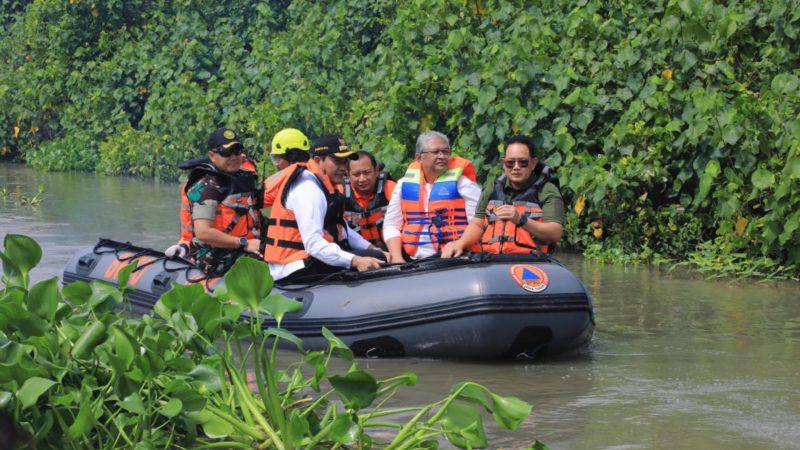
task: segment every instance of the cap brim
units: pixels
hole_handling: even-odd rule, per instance
[[[226,144],[223,144],[221,147],[228,149],[235,146],[244,146],[238,141],[233,141]]]
[[[355,153],[354,151],[348,151],[344,152],[332,153],[332,155],[341,158],[348,158],[353,159],[352,156],[356,154]]]

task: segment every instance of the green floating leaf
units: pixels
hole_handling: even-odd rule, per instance
[[[90,285],[83,281],[76,281],[68,285],[64,286],[63,291],[64,296],[68,298],[73,303],[77,305],[81,305],[88,302],[92,294],[92,289]]]
[[[129,279],[132,273],[138,266],[138,260],[134,260],[132,263],[126,264],[123,268],[119,270],[117,278],[117,286],[121,289],[127,287]]]
[[[42,249],[36,241],[28,236],[12,234],[7,234],[4,241],[5,250],[4,252],[7,257],[14,262],[18,270],[26,274],[40,262],[42,255]]]
[[[273,336],[277,338],[283,339],[294,344],[300,353],[305,352],[302,339],[287,330],[278,328],[270,328],[264,331],[266,336]]]
[[[492,405],[486,395],[486,388],[472,383],[467,383],[465,382],[454,385],[451,390],[451,393],[459,392],[458,398],[481,405],[488,411],[492,413]]]
[[[306,363],[313,368],[315,372],[313,378],[310,379],[312,389],[319,393],[319,382],[324,377],[327,372],[327,368],[324,362],[324,353],[319,351],[311,352],[306,355]]]
[[[187,374],[194,380],[200,382],[209,392],[216,392],[220,390],[222,385],[222,381],[219,372],[213,368],[203,364],[199,364]]]
[[[354,358],[352,350],[340,339],[333,334],[330,330],[323,326],[322,331],[323,336],[328,340],[328,346],[329,350],[341,358],[351,362]]]
[[[358,370],[354,370],[343,376],[335,375],[328,378],[329,381],[339,397],[347,408],[356,411],[364,408],[370,405],[376,397],[378,385],[374,376],[370,373]]]
[[[515,430],[523,420],[530,415],[532,408],[530,404],[515,397],[505,397],[490,393],[491,397],[494,403],[493,414],[494,420],[500,425],[508,429]]]
[[[340,414],[335,419],[332,425],[331,432],[331,438],[336,442],[342,444],[353,442],[357,439],[361,432],[359,427],[350,414]]]
[[[471,407],[456,403],[450,404],[440,420],[442,427],[445,432],[445,437],[453,444],[461,448],[485,448],[488,444],[483,427],[481,415],[479,411]]]
[[[3,264],[3,270],[5,275],[4,280],[8,287],[12,287],[16,286],[21,287],[26,287],[27,283],[27,278],[15,263],[4,253],[0,251],[0,260]]]
[[[227,421],[215,415],[211,415],[209,419],[202,424],[203,432],[209,437],[213,439],[218,439],[227,437],[233,435],[235,430],[232,425]]]
[[[273,294],[265,298],[261,303],[260,311],[269,314],[275,318],[279,326],[286,312],[296,312],[301,310],[303,306],[303,302],[288,298],[281,294]]]
[[[33,285],[28,295],[28,310],[45,320],[53,320],[56,315],[56,309],[58,309],[58,303],[61,299],[61,294],[58,293],[58,277],[53,277],[48,280],[42,281]]]
[[[178,398],[172,398],[158,410],[159,413],[169,418],[172,418],[178,416],[182,410],[183,404]]]
[[[160,316],[163,313],[168,314],[167,317],[173,312],[180,310],[190,310],[194,303],[195,299],[202,296],[207,295],[200,283],[196,283],[187,285],[173,284],[172,288],[161,296],[157,302],[162,304],[158,308]]]
[[[308,421],[299,410],[294,409],[289,413],[288,428],[288,434],[292,442],[299,442],[310,433],[310,426]]]
[[[24,409],[29,407],[35,405],[41,395],[48,391],[53,385],[57,384],[57,382],[49,379],[38,377],[32,377],[27,379],[17,393],[19,399],[23,408]]]
[[[72,349],[71,353],[74,358],[83,358],[88,353],[92,351],[106,336],[106,325],[100,321],[96,321],[87,326],[81,335],[75,343]]]
[[[271,291],[274,283],[267,264],[250,257],[239,257],[233,266],[225,275],[225,283],[230,296],[233,301],[248,308],[253,311],[257,311],[261,302]]]
[[[136,349],[134,345],[131,341],[133,340],[123,329],[116,325],[111,327],[111,334],[113,338],[113,344],[112,346],[116,355],[120,360],[125,370],[131,369],[130,368],[136,355]]]
[[[95,414],[92,405],[92,388],[85,380],[81,387],[81,399],[78,414],[72,424],[67,431],[67,435],[73,439],[77,439],[90,432],[96,423]]]
[[[140,415],[144,415],[146,412],[144,405],[141,398],[138,393],[132,393],[126,397],[121,401],[118,402],[118,405],[122,408],[132,413]]]
[[[525,450],[549,450],[549,447],[545,445],[545,444],[538,440],[536,440],[530,444]]]
[[[210,336],[215,336],[219,330],[223,319],[223,306],[219,300],[203,292],[195,298],[191,307],[191,313],[197,323],[198,327],[205,333]]]

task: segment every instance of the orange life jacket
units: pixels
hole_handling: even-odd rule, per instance
[[[191,204],[186,194],[191,187],[205,176],[210,174],[218,177],[223,187],[227,192],[226,196],[217,206],[215,219],[213,224],[214,228],[232,236],[252,239],[259,236],[261,228],[261,218],[258,206],[257,176],[254,172],[241,170],[237,174],[230,175],[218,171],[212,163],[197,165],[192,171],[184,188],[183,195],[189,205],[188,212],[191,225]],[[191,242],[193,247],[208,247],[205,243],[196,238],[191,227],[192,237]]]
[[[191,205],[186,194],[188,183],[181,184],[181,208],[179,217],[180,219],[180,233],[179,244],[184,244],[188,247],[190,246],[193,236]],[[201,164],[208,163],[208,156],[185,161],[178,166],[182,169],[193,169]],[[257,173],[255,162],[247,156],[242,164],[241,170]]]
[[[384,247],[382,230],[385,213],[395,186],[395,182],[388,179],[388,173],[381,172],[377,179],[374,196],[370,198],[360,196],[345,177],[344,187],[345,205],[344,218],[351,229],[357,232],[368,241],[377,247]]]
[[[538,193],[545,183],[554,181],[550,176],[551,168],[540,163],[541,169],[533,173],[536,179],[527,189],[510,199],[505,195],[506,176],[502,175],[495,181],[493,190],[486,207],[486,215],[484,221],[484,231],[481,241],[481,251],[494,254],[507,253],[517,253],[526,254],[543,252],[548,254],[549,248],[547,243],[534,238],[522,227],[510,220],[501,220],[493,213],[497,207],[508,204],[513,205],[520,215],[539,222],[543,222],[543,214],[540,206]]]
[[[304,163],[295,163],[280,171],[273,182],[278,184],[278,192],[272,207],[268,221],[267,236],[265,240],[264,258],[267,262],[279,264],[286,264],[299,260],[304,260],[310,256],[305,250],[294,212],[284,206],[290,189],[302,173],[307,170],[313,174],[328,203],[327,212],[323,222],[323,238],[329,242],[334,242],[347,249],[343,223],[343,198],[327,176],[323,176],[317,163],[312,159]]]
[[[439,251],[441,246],[460,237],[468,224],[465,202],[458,191],[458,181],[463,175],[474,182],[476,178],[475,171],[471,161],[458,157],[452,157],[446,171],[440,175],[432,185],[431,193],[426,192],[426,185],[422,168],[418,161],[410,164],[403,179],[400,204],[403,216],[403,225],[401,231],[401,238],[404,251],[410,256],[415,256],[419,245],[432,244],[435,250]],[[424,201],[428,197],[428,207],[426,211]]]

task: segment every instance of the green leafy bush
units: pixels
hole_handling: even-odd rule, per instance
[[[542,159],[557,168],[565,199],[570,203],[566,243],[577,249],[605,247],[637,260],[660,256],[679,258],[718,242],[720,252],[732,251],[779,261],[788,274],[800,265],[800,70],[800,3],[796,0],[715,2],[711,0],[674,0],[667,2],[529,2],[418,0],[340,0],[318,3],[277,0],[256,4],[240,0],[167,4],[145,0],[100,2],[43,0],[10,11],[9,33],[0,40],[0,92],[15,99],[0,115],[0,147],[8,155],[28,152],[55,137],[90,133],[96,142],[127,140],[112,135],[128,127],[148,133],[162,145],[158,164],[147,169],[124,167],[125,158],[111,171],[177,178],[176,162],[199,153],[208,132],[223,124],[242,130],[251,153],[258,158],[277,130],[291,125],[314,135],[338,131],[358,145],[375,153],[397,177],[413,155],[413,142],[420,131],[437,128],[452,137],[456,153],[474,159],[481,178],[496,173],[502,140],[515,132],[534,136]],[[44,168],[60,159],[39,157]]]
[[[8,413],[26,435],[17,447],[42,449],[117,448],[152,449],[156,448],[307,449],[348,447],[398,449],[437,448],[442,437],[460,448],[485,448],[488,444],[481,411],[485,410],[503,428],[516,429],[531,412],[530,405],[514,397],[502,397],[476,383],[466,382],[454,386],[450,395],[440,401],[419,407],[392,409],[383,406],[400,388],[417,383],[413,372],[380,381],[359,366],[348,346],[324,328],[329,344],[327,351],[304,351],[300,338],[281,328],[265,328],[264,318],[271,315],[279,325],[285,313],[300,310],[302,303],[271,293],[273,282],[265,262],[242,257],[225,276],[225,284],[210,296],[200,284],[175,286],[156,302],[153,314],[132,320],[118,310],[127,308],[126,298],[132,289],[126,284],[136,264],[120,269],[118,286],[98,281],[73,283],[60,290],[57,276],[30,286],[29,272],[42,259],[41,247],[26,236],[6,235],[1,256],[4,274],[0,291],[0,411]],[[276,366],[279,340],[296,345],[299,359],[286,367]],[[333,373],[328,367],[332,357],[343,358],[350,366],[344,373]],[[381,438],[371,436],[371,430],[379,430]],[[545,448],[536,440],[536,449]],[[250,320],[240,320],[244,312]]]

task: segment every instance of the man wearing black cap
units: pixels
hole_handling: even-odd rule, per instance
[[[309,274],[332,272],[347,268],[363,271],[379,267],[383,254],[357,233],[350,230],[343,219],[344,206],[341,185],[350,158],[354,156],[342,138],[335,135],[328,135],[318,138],[312,145],[312,159],[306,162],[298,162],[283,170],[279,190],[271,211],[264,255],[274,279],[288,283]]]
[[[247,254],[259,255],[261,219],[257,203],[258,191],[258,181],[256,173],[241,170],[243,159],[243,147],[236,133],[228,128],[219,128],[208,138],[208,157],[210,162],[199,165],[193,169],[186,184],[186,193],[190,206],[192,222],[192,234],[191,255],[199,267],[211,276],[217,276],[226,272],[240,255]]]

